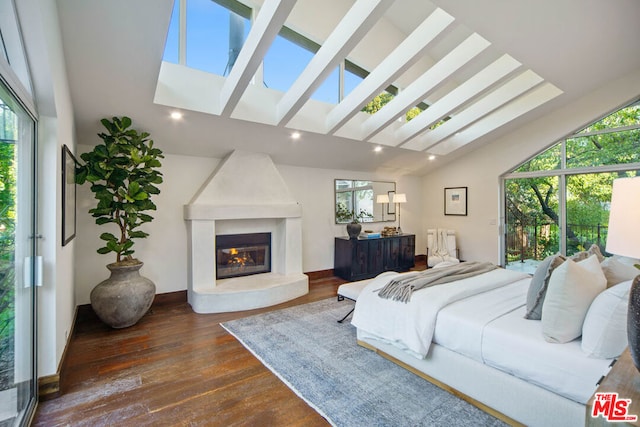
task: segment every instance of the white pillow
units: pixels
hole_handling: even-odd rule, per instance
[[[618,357],[628,345],[627,328],[628,294],[633,280],[628,280],[612,287],[599,294],[592,303],[583,322],[581,348],[590,357],[606,359]]]
[[[590,305],[597,295],[606,288],[606,280],[596,256],[592,255],[588,258],[577,263],[569,259],[554,270],[549,281],[548,287],[542,310],[542,329],[545,340],[549,342],[564,343],[574,340],[582,334],[583,323]]]
[[[640,274],[640,270],[633,266],[632,259],[630,264],[625,258],[614,256],[605,259],[601,264],[604,273],[607,280],[607,286],[610,287],[622,282],[629,280],[631,280]]]

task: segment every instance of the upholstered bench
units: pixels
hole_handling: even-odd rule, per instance
[[[355,302],[363,289],[372,279],[360,280],[362,281],[351,282],[340,285],[337,291],[337,297],[338,301],[342,301],[346,298]],[[338,320],[338,324],[344,322],[347,318],[354,310],[353,307],[342,319]]]

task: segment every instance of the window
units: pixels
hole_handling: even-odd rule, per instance
[[[615,178],[636,176],[640,168],[640,102],[636,102],[615,112],[558,142],[545,151],[530,159],[505,176],[503,180],[505,199],[505,232],[503,245],[504,259],[507,267],[520,268],[530,271],[535,268],[537,262],[554,253],[559,252],[568,255],[587,249],[595,243],[605,253],[612,183]]]
[[[175,0],[163,56],[163,61],[181,64],[214,74],[225,76],[230,72],[249,32],[254,11],[249,7],[237,0]],[[321,47],[318,43],[284,25],[264,56],[262,70],[257,72],[254,83],[283,92],[287,92]],[[331,104],[337,104],[343,99],[370,73],[346,58],[341,65],[335,68],[310,97],[313,99]],[[398,92],[398,88],[391,85],[380,95],[375,98],[363,111],[373,114],[393,98]],[[405,113],[404,119],[408,121],[415,117],[428,107],[422,102]],[[186,28],[180,28],[180,13],[182,4],[185,8]],[[181,48],[180,44],[181,34],[186,46]]]

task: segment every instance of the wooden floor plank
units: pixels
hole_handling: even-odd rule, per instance
[[[199,314],[193,312],[187,302],[172,298],[163,298],[134,326],[120,330],[113,330],[101,323],[92,311],[85,308],[79,313],[61,374],[61,397],[39,403],[32,426],[105,426],[109,425],[128,426],[205,426],[327,426],[327,422],[264,366],[232,336],[221,327],[220,323],[246,316],[335,297],[339,286],[344,280],[334,277],[319,277],[310,280],[310,294],[276,306],[255,310],[231,313]]]

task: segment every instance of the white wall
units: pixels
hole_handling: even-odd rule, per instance
[[[73,150],[74,146],[73,113],[68,84],[56,5],[55,0],[21,0],[16,5],[22,29],[34,87],[34,95],[39,116],[38,131],[38,186],[39,233],[41,237],[38,251],[43,255],[45,262],[43,285],[38,291],[38,377],[56,373],[66,342],[66,338],[71,329],[75,308],[73,275],[74,243],[61,247],[61,177],[60,170],[62,145],[66,144]]]
[[[161,170],[164,176],[164,183],[160,185],[161,193],[154,200],[158,208],[153,222],[145,225],[143,229],[151,234],[147,239],[140,239],[135,242],[136,257],[145,263],[141,273],[156,283],[157,293],[162,293],[185,290],[187,285],[187,242],[186,225],[183,219],[183,208],[213,171],[220,159],[172,155],[166,154]],[[402,206],[401,222],[403,230],[408,233],[417,232],[420,226],[420,209],[421,179],[416,177],[392,177],[358,172],[305,168],[282,165],[276,165],[295,199],[301,204],[303,213],[303,272],[333,269],[333,236],[347,235],[345,225],[336,225],[334,221],[334,178],[372,179],[397,181],[397,191],[407,193],[408,202]],[[76,239],[76,266],[75,270],[76,300],[77,304],[88,304],[91,288],[109,276],[105,265],[115,261],[115,254],[100,255],[95,252],[103,244],[98,237],[108,226],[97,226],[87,212],[93,205],[93,196],[87,184],[78,188],[78,231]],[[417,253],[424,253],[422,236],[417,235]],[[367,226],[376,230],[393,223],[375,223]],[[89,151],[91,146],[79,145],[79,152]]]
[[[444,227],[457,230],[457,241],[462,259],[488,261],[500,264],[499,248],[500,205],[501,201],[499,198],[500,176],[565,136],[600,118],[608,112],[613,111],[638,97],[640,85],[640,70],[624,78],[615,81],[567,106],[526,125],[515,131],[424,177],[422,206],[424,217],[421,225],[424,234],[427,228]],[[444,206],[443,188],[459,186],[468,186],[468,216],[445,216],[443,212]]]

